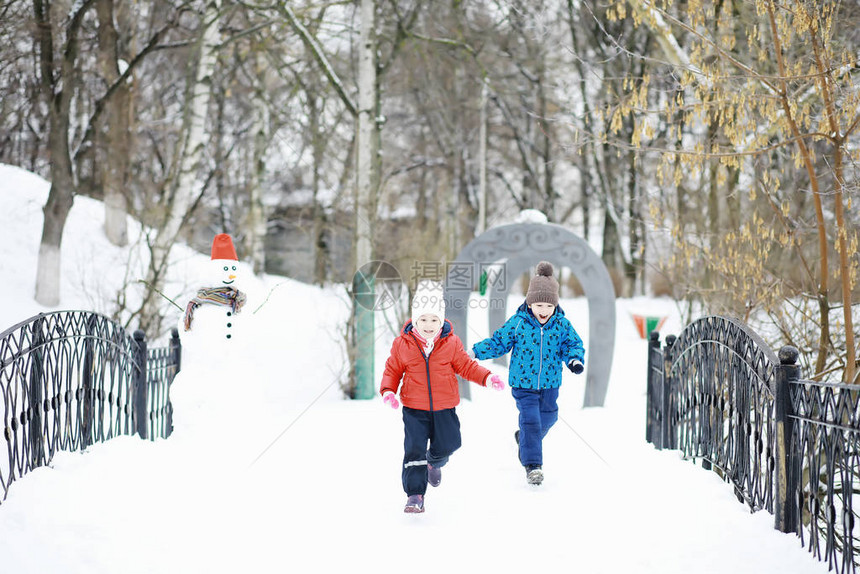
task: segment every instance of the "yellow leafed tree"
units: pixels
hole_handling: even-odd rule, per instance
[[[857,300],[858,242],[858,210],[851,207],[857,196],[860,114],[860,89],[857,47],[860,7],[853,3],[794,0],[720,1],[616,0],[608,12],[609,19],[632,18],[637,26],[647,26],[661,55],[645,77],[629,79],[623,96],[604,118],[610,138],[624,117],[630,117],[636,126],[632,141],[615,143],[636,147],[641,158],[660,157],[651,175],[659,189],[675,191],[652,196],[651,217],[671,230],[672,250],[665,270],[711,309],[746,316],[764,310],[788,341],[812,352],[814,377],[838,371],[847,382],[859,381],[853,310]]]

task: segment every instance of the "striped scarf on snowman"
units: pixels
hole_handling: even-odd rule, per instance
[[[205,303],[223,306],[230,306],[233,313],[239,313],[246,300],[246,295],[237,289],[232,287],[219,287],[215,288],[206,288],[198,290],[197,296],[187,303],[184,319],[184,330],[189,332],[193,318],[193,314],[195,309]]]

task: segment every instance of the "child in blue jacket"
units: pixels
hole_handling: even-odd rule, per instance
[[[490,337],[473,345],[472,352],[477,359],[495,358],[511,352],[509,382],[519,413],[519,429],[515,434],[519,449],[519,460],[526,470],[528,483],[537,485],[543,482],[542,440],[558,418],[557,399],[561,382],[562,366],[566,365],[575,374],[583,373],[584,349],[581,339],[558,305],[559,284],[553,276],[553,266],[544,260],[537,265],[536,274],[531,280],[525,301],[511,318]]]

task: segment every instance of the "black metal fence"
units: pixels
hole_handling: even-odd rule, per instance
[[[658,448],[679,449],[685,458],[701,459],[703,468],[712,469],[734,486],[735,495],[753,511],[764,509],[775,515],[775,529],[796,533],[811,553],[839,572],[857,572],[858,540],[853,534],[855,520],[853,497],[860,487],[860,388],[850,385],[802,380],[797,362],[800,353],[792,347],[782,347],[777,355],[755,333],[737,321],[722,317],[707,317],[689,324],[678,337],[669,336],[661,349],[658,333],[652,332],[649,339],[646,439]]]
[[[13,481],[35,468],[49,463],[56,451],[84,449],[93,443],[105,441],[120,435],[136,434],[145,439],[167,438],[173,426],[167,388],[180,368],[180,347],[178,333],[174,330],[169,347],[148,349],[143,332],[138,330],[131,336],[118,324],[99,314],[82,311],[63,311],[35,316],[0,333],[0,394],[4,436],[8,457],[0,457],[0,501],[4,500]]]

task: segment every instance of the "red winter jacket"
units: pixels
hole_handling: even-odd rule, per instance
[[[441,333],[428,358],[424,356],[423,347],[413,329],[411,321],[407,321],[400,335],[393,342],[390,355],[386,362],[380,389],[381,394],[390,391],[396,393],[400,387],[400,398],[403,405],[410,408],[428,411],[435,411],[456,407],[460,401],[458,383],[456,375],[485,386],[491,372],[469,358],[459,337],[453,333],[451,323],[445,319]]]

